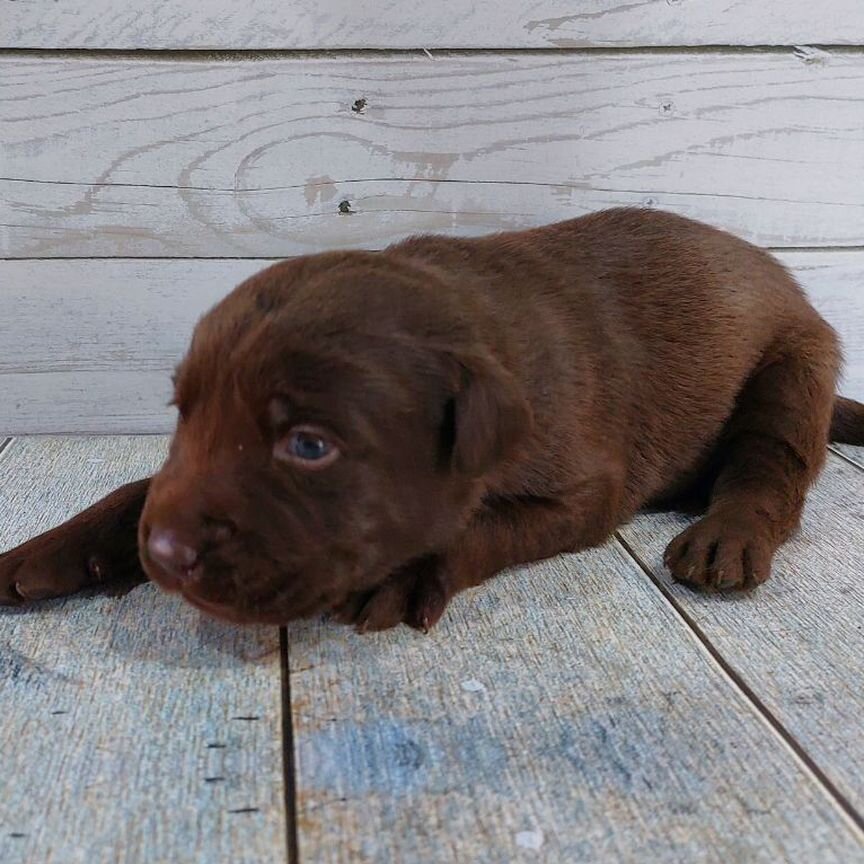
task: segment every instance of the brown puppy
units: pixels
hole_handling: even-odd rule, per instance
[[[666,561],[676,579],[711,589],[751,588],[768,578],[773,553],[797,525],[806,491],[823,464],[831,423],[838,439],[864,442],[864,408],[834,395],[840,356],[835,336],[784,269],[769,255],[723,232],[665,213],[615,209],[541,229],[471,240],[421,236],[378,253],[336,252],[276,264],[243,284],[201,320],[175,381],[180,417],[167,463],[155,478],[123,488],[66,524],[0,557],[0,598],[11,603],[60,594],[133,570],[136,546],[146,575],[212,614],[232,620],[279,623],[329,610],[364,629],[434,625],[452,596],[508,566],[599,544],[641,507],[704,492],[711,496],[705,516],[668,546]]]

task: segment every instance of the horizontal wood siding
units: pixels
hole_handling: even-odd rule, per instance
[[[0,26],[0,46],[20,48],[223,49],[268,49],[543,48],[700,45],[861,44],[864,40],[860,0],[823,0],[817,4],[793,0],[636,0],[532,0],[444,0],[435,4],[412,0],[261,0],[238,2],[227,0],[63,0],[59,3],[40,0],[4,3]]]
[[[787,51],[737,54],[484,54],[467,56],[238,59],[216,61],[15,57],[0,58],[0,125],[4,129],[0,189],[0,254],[4,257],[281,257],[336,247],[376,247],[415,232],[436,231],[465,235],[540,224],[615,205],[660,206],[728,228],[769,247],[859,246],[864,234],[864,53],[831,53],[813,63]]]
[[[215,261],[119,260],[99,261],[0,261],[0,283],[5,314],[0,319],[0,340],[4,348],[0,358],[0,434],[69,431],[103,433],[169,431],[173,422],[173,410],[166,407],[170,394],[170,372],[184,352],[196,318],[243,279],[272,262],[260,259]],[[830,251],[780,252],[780,258],[793,269],[817,306],[844,338],[847,365],[842,392],[864,399],[864,251],[844,250]]]

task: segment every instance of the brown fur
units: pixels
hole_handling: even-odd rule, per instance
[[[175,381],[179,420],[167,463],[152,481],[126,487],[67,524],[0,557],[0,595],[10,602],[63,593],[127,568],[136,520],[143,568],[154,581],[214,614],[233,620],[279,622],[327,611],[366,630],[404,622],[426,629],[438,620],[451,596],[506,567],[598,544],[642,507],[704,495],[709,499],[704,517],[671,543],[665,558],[675,578],[708,589],[751,588],[768,578],[773,553],[798,524],[805,493],[823,464],[830,429],[843,440],[863,440],[864,408],[833,396],[841,358],[834,332],[814,311],[790,275],[768,254],[723,232],[670,214],[614,209],[544,228],[471,240],[420,236],[378,253],[336,252],[276,264],[241,285],[201,321]],[[342,455],[323,470],[306,470],[273,457],[293,428],[310,423],[326,430]]]

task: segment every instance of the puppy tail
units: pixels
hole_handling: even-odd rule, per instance
[[[864,445],[864,404],[838,395],[835,399],[829,439],[833,442],[856,445]]]

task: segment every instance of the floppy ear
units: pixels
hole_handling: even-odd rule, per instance
[[[477,478],[511,455],[515,448],[531,430],[532,414],[521,387],[514,377],[492,355],[473,355],[454,357],[459,367],[460,377],[453,403],[452,465],[455,470]]]

